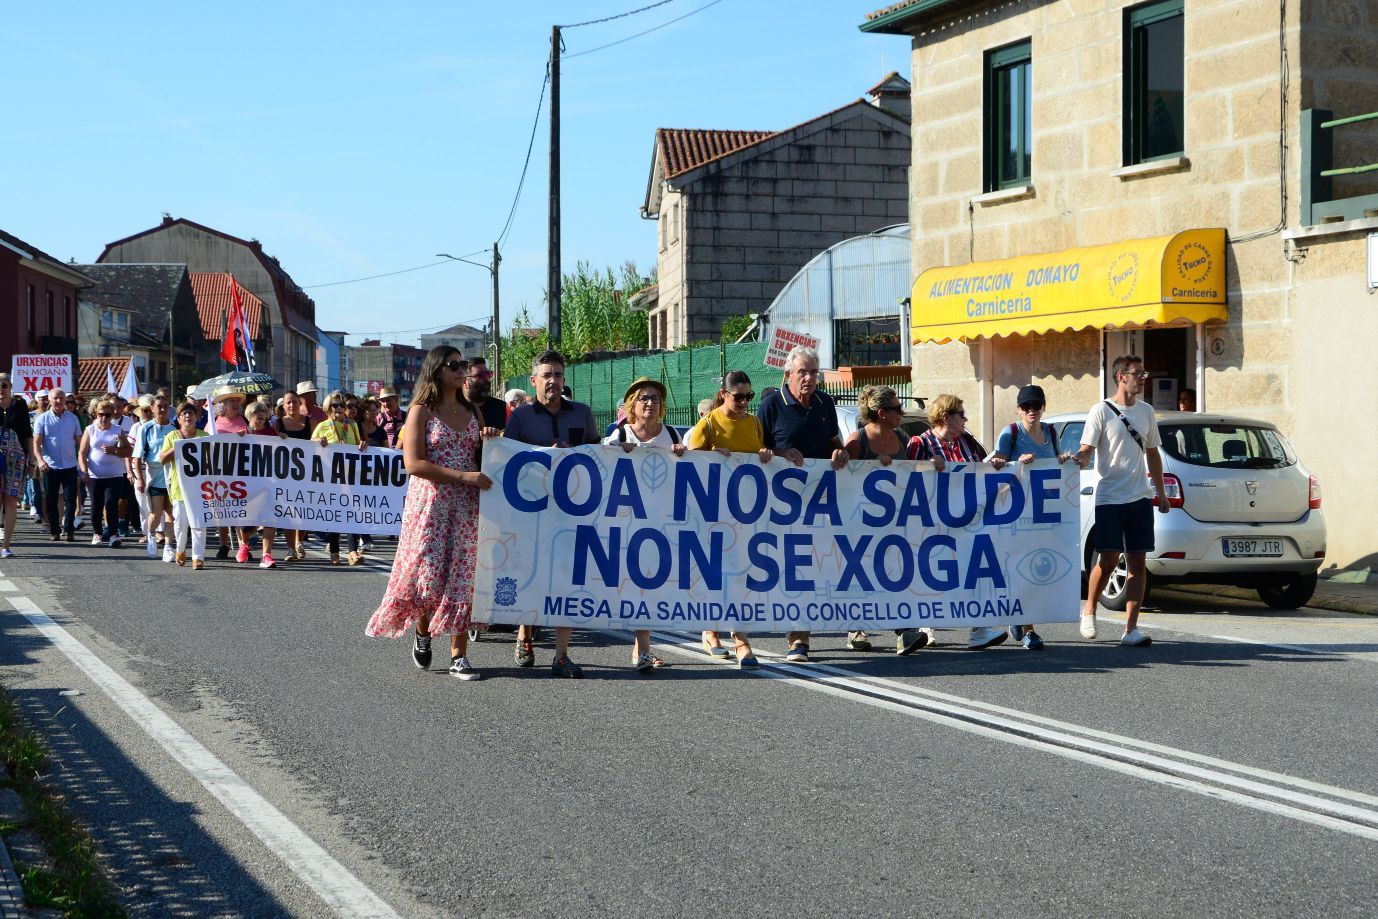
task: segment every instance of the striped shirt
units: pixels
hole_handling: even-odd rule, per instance
[[[931,428],[911,439],[907,449],[907,457],[911,460],[930,460],[940,455],[945,461],[954,463],[983,461],[987,455],[985,450],[971,434],[965,433],[955,441],[950,442],[938,437]]]

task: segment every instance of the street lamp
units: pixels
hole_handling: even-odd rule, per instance
[[[444,253],[436,253],[440,257],[482,268],[488,271],[492,278],[492,309],[491,332],[494,351],[493,372],[496,379],[501,380],[501,360],[499,306],[499,267],[501,259],[496,241],[492,248],[491,264],[485,264]]]

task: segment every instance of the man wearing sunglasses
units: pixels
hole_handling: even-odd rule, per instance
[[[600,443],[600,434],[589,406],[566,398],[563,394],[565,377],[565,360],[557,350],[545,350],[534,359],[530,379],[536,399],[514,409],[506,421],[504,436],[535,446],[546,447],[569,447]],[[557,676],[576,679],[584,677],[582,670],[569,659],[568,648],[572,628],[555,628],[555,656],[551,669]],[[519,667],[533,667],[535,658],[532,646],[532,626],[520,626],[514,659]]]
[[[470,360],[468,369],[465,374],[463,386],[465,398],[478,410],[482,420],[481,427],[489,427],[501,430],[505,427],[507,419],[507,405],[502,401],[491,397],[491,381],[494,373],[487,367],[485,358],[479,356]]]
[[[1080,632],[1088,641],[1097,638],[1095,614],[1100,593],[1123,553],[1128,571],[1125,633],[1121,639],[1122,646],[1148,646],[1152,640],[1137,629],[1137,621],[1145,590],[1147,553],[1154,550],[1154,504],[1162,514],[1171,508],[1166,493],[1160,451],[1161,440],[1151,404],[1138,398],[1147,377],[1141,357],[1126,355],[1115,358],[1111,369],[1118,388],[1112,400],[1105,400],[1090,408],[1075,459],[1084,470],[1094,451],[1100,476],[1095,493],[1095,548],[1099,557],[1088,578],[1087,597],[1080,620]],[[1145,461],[1153,489],[1145,478]]]

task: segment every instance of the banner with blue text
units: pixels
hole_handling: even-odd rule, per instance
[[[404,500],[408,479],[400,450],[339,445],[323,446],[315,441],[221,434],[177,441],[174,459],[190,522],[196,527],[263,526],[319,532],[394,536],[400,533]]]
[[[1079,469],[1046,460],[996,471],[985,465],[952,465],[937,474],[927,462],[853,462],[838,472],[822,461],[806,461],[801,468],[779,458],[763,464],[757,455],[692,452],[678,458],[668,450],[589,446],[572,449],[540,449],[500,439],[484,442],[483,467],[495,484],[481,495],[475,619],[497,623],[610,629],[725,630],[764,632],[990,626],[1077,620],[1079,599]]]

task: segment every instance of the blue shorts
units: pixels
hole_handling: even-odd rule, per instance
[[[166,498],[168,495],[168,488],[149,485],[147,489],[147,495],[151,498],[155,497],[162,498]]]
[[[1097,552],[1127,552],[1146,553],[1154,550],[1154,503],[1152,499],[1145,498],[1128,504],[1095,505],[1095,547]]]

